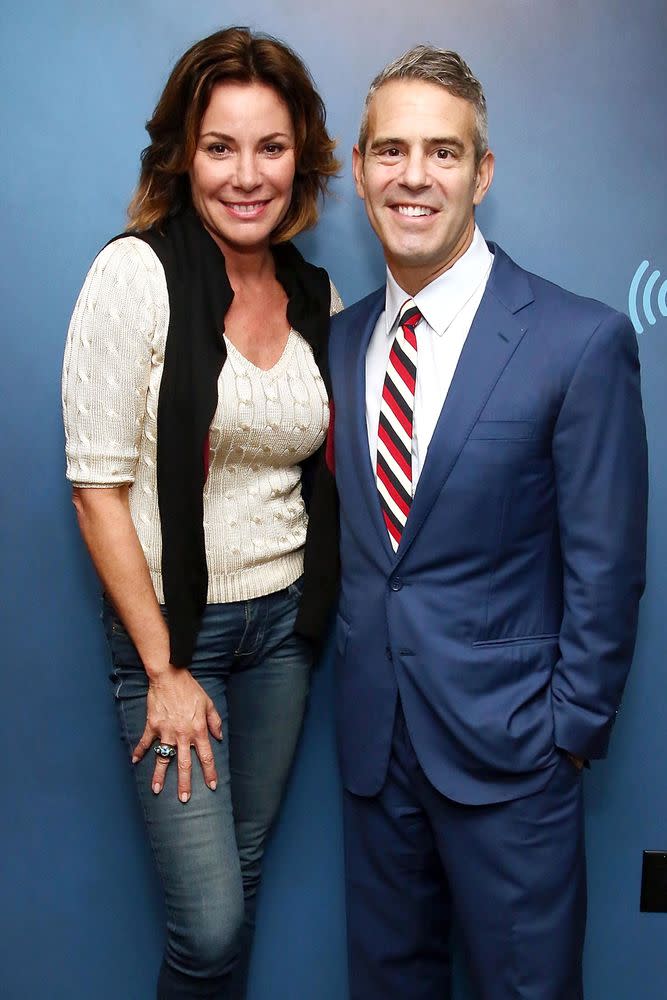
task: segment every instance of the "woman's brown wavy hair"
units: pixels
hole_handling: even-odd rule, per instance
[[[201,123],[215,85],[225,81],[266,84],[277,93],[289,109],[295,133],[295,155],[296,169],[292,198],[288,211],[272,235],[272,242],[284,242],[317,222],[319,196],[326,192],[329,178],[337,173],[340,165],[333,153],[336,143],[327,133],[325,108],[307,69],[299,57],[285,44],[270,36],[252,33],[246,27],[231,27],[215,33],[193,45],[177,62],[160,97],[152,117],[145,126],[152,142],[142,151],[139,183],[128,209],[128,229],[139,231],[159,226],[171,215],[190,204],[189,172],[196,151]]]

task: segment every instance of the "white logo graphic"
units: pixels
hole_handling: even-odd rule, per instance
[[[643,291],[640,296],[640,284],[650,265],[648,260],[644,260],[637,269],[630,285],[628,299],[628,311],[637,334],[643,334],[644,326],[640,318],[640,309],[643,317],[652,327],[657,321],[652,303],[651,297],[659,281],[661,274],[659,270],[653,270],[646,281]],[[657,309],[662,316],[667,318],[667,279],[664,279],[657,290]]]

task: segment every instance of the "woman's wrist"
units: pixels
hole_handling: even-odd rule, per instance
[[[160,660],[156,660],[152,662],[144,662],[144,668],[150,682],[154,683],[159,682],[170,676],[178,672],[179,668],[173,666],[169,661]]]

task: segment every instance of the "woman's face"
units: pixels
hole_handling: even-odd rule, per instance
[[[189,174],[193,204],[203,223],[223,251],[233,249],[244,252],[268,248],[270,236],[287,211],[291,201],[295,167],[295,136],[289,110],[279,95],[269,86],[259,83],[224,82],[215,86],[201,122],[198,144]]]

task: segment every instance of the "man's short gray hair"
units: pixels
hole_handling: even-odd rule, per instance
[[[474,142],[476,159],[478,163],[488,149],[488,126],[486,101],[481,83],[473,74],[466,62],[454,51],[421,44],[414,47],[387,65],[372,81],[364,104],[358,141],[359,150],[364,154],[368,136],[368,115],[370,103],[376,92],[385,84],[395,80],[416,80],[433,83],[441,86],[454,95],[471,102],[475,113],[475,129]]]

